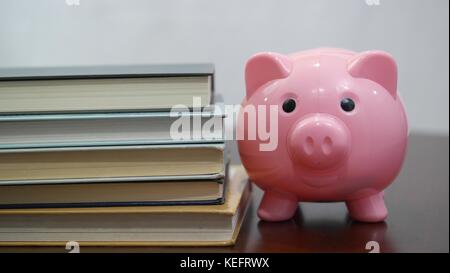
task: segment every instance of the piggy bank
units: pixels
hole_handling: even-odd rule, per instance
[[[350,216],[353,220],[365,222],[377,222],[385,220],[388,213],[385,205],[383,192],[393,181],[401,169],[407,148],[408,126],[404,105],[397,91],[397,64],[389,54],[379,51],[357,53],[341,49],[322,48],[288,55],[266,52],[256,54],[248,60],[245,71],[246,97],[242,104],[237,130],[244,136],[238,139],[238,147],[241,160],[251,180],[265,192],[258,209],[259,218],[269,221],[282,221],[291,218],[295,213],[299,202],[345,202]],[[271,148],[263,145],[268,143],[268,132],[272,132]],[[277,111],[259,111],[271,107]]]

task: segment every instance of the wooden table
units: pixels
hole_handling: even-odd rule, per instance
[[[428,135],[413,134],[410,138],[409,150],[406,162],[398,179],[386,192],[386,200],[390,215],[385,223],[373,224],[354,223],[348,217],[343,203],[322,204],[309,203],[301,204],[297,213],[293,219],[285,222],[276,223],[262,222],[256,216],[256,210],[262,195],[261,191],[254,186],[253,201],[235,246],[231,247],[173,248],[157,248],[153,247],[129,248],[83,248],[81,252],[369,252],[365,248],[367,241],[375,241],[379,243],[381,252],[449,252],[449,137]],[[64,248],[0,248],[0,252],[19,252],[23,251],[44,252],[64,252]],[[238,158],[234,150],[234,159]]]

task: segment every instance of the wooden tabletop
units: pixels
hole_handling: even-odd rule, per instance
[[[253,202],[243,225],[235,246],[229,247],[206,247],[160,248],[152,247],[130,248],[83,248],[80,252],[369,252],[365,248],[368,241],[376,241],[379,245],[381,252],[449,252],[449,136],[414,134],[410,137],[409,149],[406,162],[399,177],[386,191],[386,201],[389,211],[389,216],[386,222],[374,224],[354,223],[348,217],[343,203],[302,203],[294,218],[288,221],[276,223],[264,222],[259,220],[256,215],[256,210],[262,195],[258,188],[254,187]],[[23,251],[44,252],[64,252],[65,248],[0,248],[0,252],[19,252]]]

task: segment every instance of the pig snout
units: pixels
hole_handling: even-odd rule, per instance
[[[290,153],[294,161],[303,166],[315,170],[326,170],[334,167],[345,161],[350,147],[350,142],[348,130],[346,126],[342,121],[335,117],[327,114],[315,114],[304,118],[296,124],[291,133],[288,140],[290,148]]]

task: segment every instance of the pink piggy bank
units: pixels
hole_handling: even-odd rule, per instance
[[[237,130],[245,136],[237,141],[241,160],[252,181],[265,191],[257,216],[266,221],[282,221],[293,217],[299,202],[345,202],[351,218],[358,221],[367,222],[383,221],[388,215],[382,191],[391,184],[399,172],[405,157],[408,134],[408,124],[404,106],[397,90],[397,68],[395,60],[387,53],[376,51],[357,53],[340,49],[323,48],[287,55],[272,53],[259,53],[250,58],[246,65],[245,75],[246,85],[246,98],[242,104]],[[277,142],[272,149],[260,149],[267,139],[248,137],[251,124],[270,126],[269,111],[261,113],[256,111],[257,122],[249,120],[247,106],[268,107],[277,105]]]

